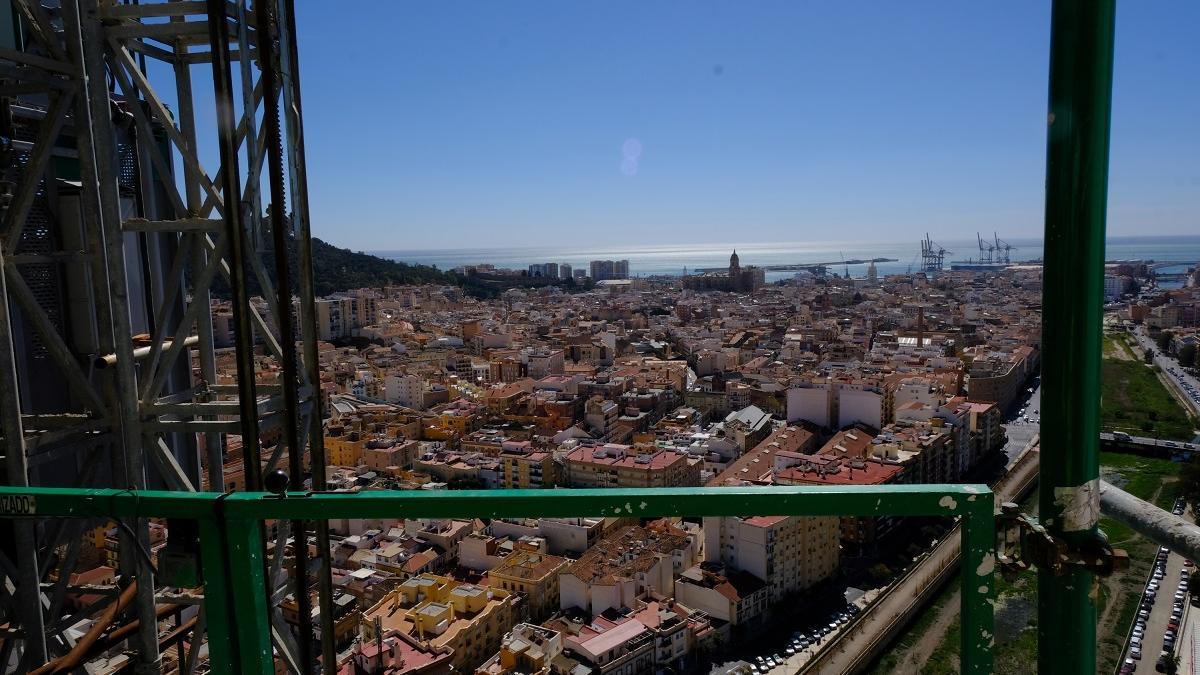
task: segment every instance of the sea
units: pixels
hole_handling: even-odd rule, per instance
[[[876,263],[878,275],[905,273],[920,267],[920,241],[881,243],[858,241],[641,245],[628,244],[588,248],[546,247],[478,248],[370,251],[377,256],[409,263],[429,265],[445,270],[465,265],[489,263],[499,268],[524,269],[531,264],[550,262],[567,263],[576,268],[586,268],[591,260],[629,260],[630,276],[681,275],[702,268],[725,268],[731,253],[736,249],[742,266],[755,265],[826,264],[832,272],[860,278],[866,275],[867,263],[843,265],[842,260],[886,258],[892,262]],[[1200,235],[1192,236],[1126,236],[1108,238],[1106,248],[1106,260],[1138,260],[1179,263],[1175,266],[1159,268],[1159,273],[1179,273],[1200,262]],[[1041,261],[1044,242],[1039,239],[1003,240],[1013,247],[1009,254],[1012,263]],[[945,257],[946,269],[952,261],[980,258],[977,240],[945,240],[934,242],[948,251]],[[794,271],[769,271],[765,278],[770,282],[794,277]]]

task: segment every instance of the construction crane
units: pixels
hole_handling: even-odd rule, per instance
[[[993,246],[995,251],[995,262],[1007,264],[1011,263],[1010,252],[1017,249],[1017,248],[999,239],[997,234],[994,231],[994,242]]]
[[[844,278],[849,279],[850,275],[848,269],[848,265],[844,256],[843,252],[839,251],[839,254],[844,267],[843,266],[844,272]]]
[[[981,235],[977,231],[977,238],[980,254],[979,263],[989,263],[993,262],[993,255],[996,250],[996,246],[990,242],[983,240]]]
[[[913,258],[908,265],[906,271],[906,275],[911,275],[912,269],[915,265],[919,256],[919,254],[913,256]]]
[[[921,243],[922,271],[928,274],[935,274],[943,270],[945,257],[950,251],[932,241],[928,233],[926,233],[926,237]]]

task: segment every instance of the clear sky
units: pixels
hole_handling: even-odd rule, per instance
[[[1040,235],[1042,226],[1049,1],[989,2],[626,1],[620,2],[297,2],[314,234],[333,243],[365,250],[531,245],[591,246],[616,242],[649,244],[867,239],[898,241],[929,231],[934,237],[972,239],[976,229],[1014,238]],[[1109,234],[1194,234],[1200,232],[1200,7],[1190,0],[1118,3]]]

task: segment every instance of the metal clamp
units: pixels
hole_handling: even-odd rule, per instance
[[[1097,576],[1108,576],[1129,566],[1129,557],[1125,550],[1112,548],[1102,532],[1081,546],[1073,547],[1066,541],[1050,533],[1034,518],[1020,512],[1018,504],[1007,502],[1001,505],[1001,512],[997,517],[997,558],[1002,576],[1010,582],[1021,573],[1034,567],[1051,572],[1055,577],[1065,574],[1073,567],[1084,567]]]

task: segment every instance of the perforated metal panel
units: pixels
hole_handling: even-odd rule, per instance
[[[37,191],[30,207],[20,239],[14,252],[20,254],[48,255],[60,250],[54,228],[54,219],[48,203],[45,180],[39,180]],[[22,265],[20,270],[35,299],[56,330],[61,332],[63,328],[63,313],[61,279],[55,263],[32,263]],[[4,170],[4,178],[16,184],[24,182],[30,155],[28,151],[21,151],[13,154],[13,163]],[[47,360],[49,356],[39,335],[31,331],[28,335],[28,358],[36,361]],[[37,122],[21,118],[14,123],[14,135],[17,140],[32,140],[37,133]]]
[[[118,183],[122,190],[136,190],[139,184],[138,167],[137,163],[136,148],[132,143],[123,142],[118,145]]]

